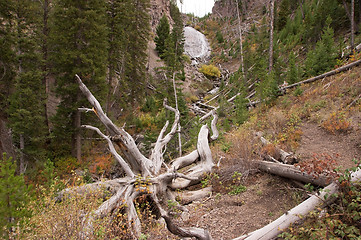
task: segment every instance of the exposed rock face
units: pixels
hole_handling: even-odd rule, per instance
[[[237,17],[236,0],[220,0],[215,2],[214,6],[212,9],[212,13],[213,17],[222,17],[220,18],[229,17]],[[241,13],[245,18],[250,17],[247,15],[252,12],[253,14],[257,12],[261,12],[262,7],[264,6],[268,7],[269,0],[237,0],[241,3],[242,9]]]
[[[166,15],[171,24],[172,22],[170,15],[170,1],[168,0],[151,0],[150,3],[150,7],[149,11],[150,17],[150,23],[152,31],[153,32],[155,33],[155,31],[160,19],[163,15]]]
[[[235,0],[219,0],[221,1],[216,1],[212,9],[212,14],[217,17],[223,17],[221,18],[228,16],[236,16],[237,12],[236,8],[235,7],[236,5]]]
[[[184,28],[185,43],[184,47],[185,53],[191,57],[191,59],[197,59],[204,60],[210,56],[211,50],[208,42],[205,36],[194,28],[188,26]]]
[[[156,27],[158,26],[160,19],[163,15],[166,15],[170,23],[172,23],[172,21],[170,15],[170,1],[168,0],[151,0],[150,3],[150,9],[149,9],[151,33],[150,40],[148,44],[148,67],[147,65],[148,71],[152,74],[154,74],[154,69],[157,68],[164,66],[163,62],[160,59],[156,51],[155,50],[156,44],[155,46],[154,38],[156,35]]]

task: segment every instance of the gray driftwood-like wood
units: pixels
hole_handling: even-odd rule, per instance
[[[296,160],[295,156],[292,154],[285,151],[284,150],[277,147],[275,147],[275,149],[278,155],[280,156],[278,160],[279,160],[284,163],[288,164],[290,163],[294,163]],[[260,140],[262,144],[262,145],[266,146],[265,145],[271,144],[268,140],[263,137],[261,132],[257,132],[256,135]],[[272,156],[267,156],[270,157]]]
[[[125,209],[127,214],[129,228],[133,235],[133,239],[138,239],[142,231],[141,226],[141,221],[137,213],[134,202],[139,196],[146,194],[153,200],[154,208],[157,209],[166,222],[169,231],[181,237],[195,237],[196,239],[209,240],[211,237],[207,230],[191,227],[180,227],[175,224],[166,209],[168,200],[173,200],[175,195],[175,190],[179,188],[185,188],[200,181],[204,174],[209,173],[214,165],[209,145],[209,141],[217,139],[219,134],[216,127],[217,117],[214,110],[212,114],[214,118],[211,124],[213,135],[211,136],[207,125],[202,126],[198,136],[197,149],[187,155],[177,158],[169,167],[164,161],[163,156],[166,150],[167,145],[177,132],[179,127],[180,114],[177,108],[174,108],[168,105],[165,98],[163,105],[167,110],[174,112],[175,120],[167,133],[169,122],[166,122],[158,137],[149,157],[144,156],[139,150],[132,136],[126,132],[123,128],[117,126],[107,117],[98,101],[82,81],[80,77],[76,74],[76,80],[82,93],[88,100],[92,108],[80,108],[79,111],[87,113],[91,112],[96,114],[99,119],[107,129],[109,136],[102,133],[100,129],[89,125],[82,125],[83,128],[97,132],[108,143],[108,147],[110,152],[120,165],[123,171],[124,177],[101,183],[95,183],[72,189],[66,189],[59,193],[57,200],[60,201],[64,196],[74,194],[86,194],[94,190],[105,188],[109,190],[113,194],[109,199],[102,203],[92,216],[85,220],[87,224],[81,235],[86,238],[87,234],[92,231],[92,224],[96,218],[100,218],[113,213],[113,210],[126,203]],[[205,190],[198,192],[188,193],[187,198],[194,200],[205,196]],[[140,181],[148,184],[147,187],[136,185]],[[115,145],[117,145],[122,152],[124,157],[116,151]],[[193,164],[193,166],[185,171],[181,169]]]
[[[300,169],[292,165],[287,164],[270,162],[264,161],[257,161],[258,170],[259,169],[265,172],[273,174],[279,176],[291,179],[305,183],[309,183],[320,186],[327,186],[331,181],[329,177],[325,176],[319,176],[316,178],[311,175],[301,171]]]

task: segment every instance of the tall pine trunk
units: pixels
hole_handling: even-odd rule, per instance
[[[24,174],[25,172],[25,165],[24,150],[25,146],[24,135],[22,134],[19,135],[20,149],[19,166],[19,172],[20,174]]]
[[[274,0],[270,0],[270,34],[269,51],[269,72],[271,72],[273,67],[273,40],[274,22]]]
[[[245,73],[244,63],[243,52],[243,46],[242,37],[241,20],[239,10],[239,0],[236,0],[236,5],[238,21],[239,35],[240,46],[241,58],[241,66],[243,81],[245,82],[247,81]]]
[[[354,0],[351,0],[351,51],[355,50],[354,49],[354,37],[355,25],[354,14],[355,16],[354,12],[355,14],[354,7]]]
[[[42,34],[43,32],[42,39],[42,50],[43,60],[44,62],[42,68],[43,74],[43,78],[42,82],[43,86],[45,89],[45,93],[43,97],[44,114],[45,124],[49,133],[50,133],[50,127],[48,113],[48,108],[47,99],[49,91],[48,74],[48,43],[49,31],[48,22],[50,9],[50,5],[49,0],[44,0],[43,5],[43,25]]]

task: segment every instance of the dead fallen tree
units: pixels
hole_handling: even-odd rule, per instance
[[[146,157],[139,151],[133,138],[122,128],[117,126],[106,116],[97,100],[82,81],[80,77],[76,74],[76,80],[82,93],[83,93],[93,108],[81,108],[82,111],[95,113],[106,128],[109,136],[104,134],[101,130],[93,126],[83,124],[83,128],[97,132],[102,138],[106,140],[110,152],[120,165],[123,171],[124,177],[100,183],[96,183],[84,186],[74,189],[67,189],[60,193],[58,200],[60,201],[63,196],[71,192],[84,193],[90,189],[109,188],[112,195],[109,199],[102,203],[90,218],[85,220],[87,222],[86,227],[81,234],[85,238],[92,230],[92,225],[95,219],[113,214],[118,207],[123,206],[128,220],[128,228],[131,232],[134,239],[138,239],[142,231],[140,218],[137,213],[134,202],[142,195],[146,195],[152,200],[153,206],[165,221],[170,232],[182,237],[193,237],[206,240],[211,238],[207,230],[191,227],[181,227],[174,223],[168,211],[168,200],[175,200],[175,189],[182,189],[199,182],[204,174],[209,173],[214,165],[211,152],[209,146],[209,142],[218,138],[218,132],[216,127],[217,117],[213,111],[214,117],[211,126],[213,134],[211,137],[207,124],[202,126],[198,135],[197,149],[189,154],[178,158],[170,164],[165,163],[163,156],[167,145],[176,133],[180,115],[178,110],[168,105],[166,99],[162,105],[168,110],[175,114],[175,119],[168,133],[166,133],[169,124],[168,120],[159,135],[152,151],[150,157]],[[185,195],[185,201],[191,201],[208,194],[209,189],[203,191],[187,192]],[[122,155],[118,153],[115,146],[118,146],[122,153]],[[186,171],[182,169],[188,167]],[[178,206],[184,210],[184,207]]]
[[[339,189],[338,183],[334,182],[318,193],[312,196],[283,215],[276,220],[262,228],[248,234],[239,237],[232,240],[266,240],[274,238],[284,230],[288,228],[291,224],[301,220],[301,218],[318,207],[323,205],[328,204],[335,200],[335,198],[331,198],[332,194],[337,193]],[[351,174],[351,182],[361,181],[361,169]]]
[[[274,147],[275,154],[279,156],[280,157],[277,157],[276,161],[279,160],[284,163],[294,163],[296,160],[295,156],[292,154],[285,151],[284,150],[277,147]],[[260,140],[263,146],[266,146],[272,144],[268,140],[263,137],[261,132],[257,132],[256,135]],[[267,160],[270,160],[275,161],[272,159],[273,157],[268,155],[267,157],[270,158]]]
[[[301,182],[306,183],[310,183],[319,186],[326,186],[331,182],[331,178],[328,176],[324,175],[320,175],[316,177],[315,177],[310,174],[303,172],[300,168],[296,167],[293,165],[263,161],[256,161],[256,165],[257,165],[259,170],[272,174],[283,177],[295,180]]]
[[[322,74],[318,76],[307,79],[290,85],[284,86],[279,89],[281,93],[282,92],[285,92],[287,88],[288,89],[293,88],[306,83],[310,83],[324,78],[327,77],[343,72],[360,64],[361,64],[361,60],[357,60],[357,61],[351,63],[344,66],[340,67],[336,69]]]

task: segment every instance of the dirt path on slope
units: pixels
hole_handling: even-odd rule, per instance
[[[352,131],[344,133],[334,134],[329,133],[324,129],[317,124],[308,122],[303,124],[301,128],[303,133],[299,149],[296,151],[296,155],[301,159],[307,159],[312,158],[312,155],[317,154],[321,154],[325,153],[334,156],[338,156],[335,160],[337,161],[337,165],[344,169],[350,168],[355,166],[352,160],[355,159],[361,160],[361,133],[360,128],[361,118],[359,113],[358,115],[353,117],[352,122]]]
[[[246,184],[247,190],[243,193],[233,196],[226,193],[221,194],[214,191],[211,197],[193,203],[187,206],[190,213],[190,218],[185,224],[191,226],[200,227],[208,230],[213,238],[219,240],[229,240],[240,236],[258,229],[266,225],[276,219],[297,204],[301,197],[292,193],[293,188],[291,183],[282,178],[262,173],[258,173],[249,177]]]

